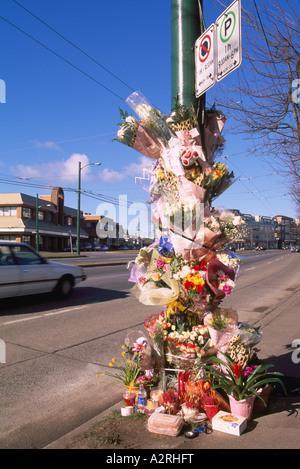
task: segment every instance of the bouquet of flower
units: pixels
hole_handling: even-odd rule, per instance
[[[205,315],[204,320],[204,324],[206,324],[208,328],[210,336],[217,350],[219,350],[223,352],[227,352],[231,340],[235,333],[237,327],[238,319],[238,315],[233,309],[229,308],[216,308],[212,311]]]
[[[234,178],[234,173],[229,171],[227,165],[216,162],[213,166],[210,174],[205,177],[202,185],[206,190],[206,200],[211,206],[212,201],[219,196],[227,189],[232,185]]]
[[[129,116],[128,112],[126,110],[125,112],[120,108],[119,107],[121,122],[119,123],[120,129],[119,131],[118,131],[116,140],[123,144],[128,146],[133,147],[137,133],[138,126],[139,126],[138,122],[133,116]]]
[[[211,203],[233,183],[234,175],[225,164],[216,161],[217,151],[223,147],[224,141],[221,135],[226,120],[224,115],[215,109],[205,111],[204,133],[199,127],[194,106],[182,106],[178,102],[170,116],[165,116],[157,109],[139,92],[134,92],[126,101],[138,116],[138,120],[122,112],[120,141],[131,146],[142,154],[156,159],[149,184],[150,201],[152,205],[152,220],[159,228],[162,234],[151,246],[140,250],[134,262],[130,263],[130,281],[136,283],[131,291],[142,304],[164,306],[164,311],[145,320],[145,327],[157,350],[164,350],[168,361],[181,367],[192,366],[216,350],[236,351],[236,343],[242,341],[257,339],[253,332],[240,329],[234,338],[233,335],[238,328],[235,313],[228,309],[220,309],[220,302],[234,290],[241,259],[225,248],[226,244],[243,237],[244,224],[242,218],[222,208],[215,210],[211,209]]]
[[[122,381],[125,386],[135,386],[138,378],[143,375],[142,370],[140,366],[140,355],[137,351],[133,353],[126,345],[122,345],[121,360],[119,363],[116,358],[112,358],[112,359],[108,366],[112,369],[112,367],[115,371],[114,373],[108,372],[103,372],[102,376],[106,375],[114,378],[114,379]]]
[[[165,116],[158,110],[154,108],[144,96],[139,92],[133,92],[126,100],[127,104],[129,104],[139,117],[144,128],[151,136],[159,139],[164,147],[167,147],[169,141],[174,135],[170,128],[167,124]]]

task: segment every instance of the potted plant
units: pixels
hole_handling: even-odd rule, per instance
[[[121,362],[119,363],[116,358],[112,359],[108,366],[115,369],[115,373],[107,372],[103,372],[102,376],[106,375],[118,380],[122,381],[124,385],[131,388],[136,386],[136,381],[139,376],[143,373],[141,368],[139,362],[140,357],[138,352],[136,352],[128,358],[128,352],[122,350],[121,355]],[[124,345],[121,349],[125,349]]]
[[[210,360],[214,363],[222,366],[222,370],[215,365],[206,365],[205,370],[209,375],[212,382],[212,389],[222,389],[228,396],[230,403],[230,409],[232,414],[244,417],[248,419],[251,418],[254,401],[256,397],[262,401],[266,405],[259,391],[262,388],[271,383],[279,383],[285,392],[284,385],[278,376],[284,376],[279,372],[268,372],[269,368],[275,366],[271,364],[260,364],[256,366],[243,365],[240,363],[235,363],[228,354],[222,353],[225,359],[223,360],[217,357],[210,357]]]
[[[143,353],[147,344],[147,339],[140,337],[132,347],[124,344],[121,348],[121,360],[119,361],[114,357],[109,364],[110,369],[114,369],[114,372],[107,371],[102,373],[102,376],[106,375],[120,381],[125,385],[126,389],[125,393],[128,399],[132,398],[133,393],[137,396],[140,384],[143,384],[148,394],[151,386],[153,386],[156,382],[157,377],[155,371],[151,369],[145,370],[140,363],[143,363]]]

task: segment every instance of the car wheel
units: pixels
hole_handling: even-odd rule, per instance
[[[57,294],[59,298],[65,299],[69,297],[70,297],[71,293],[72,293],[74,284],[73,279],[71,276],[68,276],[61,278],[57,286],[56,291]]]

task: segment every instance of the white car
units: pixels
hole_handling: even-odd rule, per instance
[[[0,241],[0,299],[4,298],[44,293],[53,292],[57,293],[59,297],[66,298],[70,296],[74,286],[80,282],[85,280],[86,276],[83,269],[77,266],[70,266],[65,264],[49,261],[41,256],[31,247],[24,243]]]

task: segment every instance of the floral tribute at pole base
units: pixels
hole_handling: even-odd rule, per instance
[[[260,399],[264,403],[262,396],[263,390],[274,383],[281,383],[279,373],[269,371],[270,365],[261,364],[255,348],[262,338],[262,332],[257,328],[239,322],[238,313],[231,308],[223,308],[221,304],[223,299],[232,293],[238,278],[241,258],[227,248],[229,244],[244,237],[244,220],[224,208],[213,209],[212,204],[234,181],[234,175],[226,165],[216,161],[224,145],[224,139],[221,135],[226,119],[222,112],[213,109],[205,110],[204,141],[201,137],[194,107],[177,104],[170,116],[166,116],[152,106],[140,92],[134,92],[126,100],[138,118],[120,110],[121,122],[116,140],[154,160],[148,190],[152,221],[158,234],[152,245],[142,248],[134,261],[129,264],[130,274],[129,281],[134,283],[131,293],[144,305],[157,306],[158,313],[144,319],[146,337],[139,337],[132,345],[128,344],[121,354],[123,363],[118,366],[115,359],[108,365],[117,371],[111,375],[124,382],[124,406],[136,406],[138,392],[144,387],[148,394],[148,401],[141,411],[152,416],[148,426],[149,431],[178,436],[183,423],[220,422],[213,427],[225,432],[236,418],[238,424],[237,435],[243,430],[243,419],[250,420],[254,400]]]

